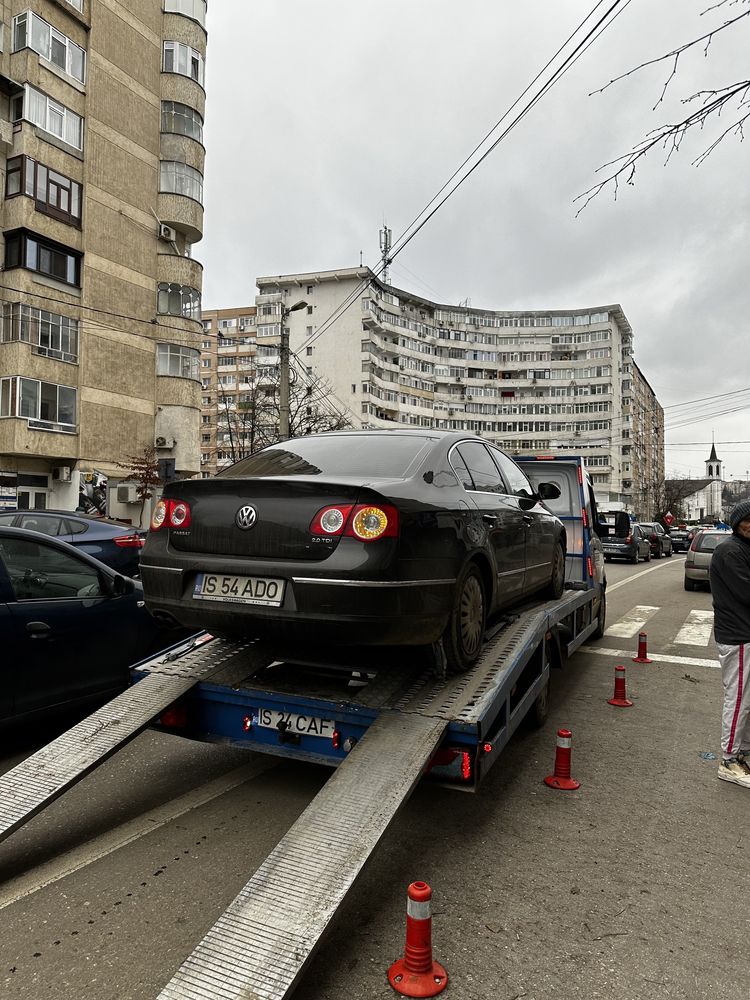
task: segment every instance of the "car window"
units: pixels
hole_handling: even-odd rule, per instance
[[[703,552],[712,551],[728,536],[728,533],[716,534],[705,532],[699,534],[694,550]]]
[[[38,531],[48,535],[55,536],[66,533],[62,525],[64,520],[59,517],[43,517],[36,514],[23,515],[18,526],[30,530]]]
[[[511,458],[496,448],[490,448],[491,455],[499,466],[504,479],[512,493],[530,497],[534,495],[534,491],[527,477]]]
[[[454,448],[450,455],[450,461],[461,485],[465,490],[473,490],[473,482],[469,471],[458,450]]]
[[[89,525],[81,521],[66,519],[67,528],[67,532],[75,535],[84,533],[89,529]]]
[[[500,472],[489,451],[482,442],[467,442],[460,443],[454,450],[459,453],[470,473],[473,483],[473,489],[480,492],[507,493],[507,488],[502,479]]]
[[[102,584],[97,569],[70,554],[48,544],[15,537],[0,539],[0,556],[8,573],[16,600],[47,600],[57,598],[74,598],[103,596]]]
[[[219,472],[218,478],[244,478],[256,476],[365,476],[369,478],[402,478],[419,458],[434,446],[435,439],[416,435],[366,434],[342,435],[293,439],[264,449]]]
[[[16,513],[11,513],[7,514],[0,514],[0,525],[12,525],[17,515]]]

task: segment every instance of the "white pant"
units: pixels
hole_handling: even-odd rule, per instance
[[[717,647],[722,674],[724,694],[721,742],[722,756],[724,760],[734,757],[739,753],[750,753],[750,643],[742,645],[726,645],[717,643]]]

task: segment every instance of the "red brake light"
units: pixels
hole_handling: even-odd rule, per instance
[[[185,501],[161,498],[157,504],[152,516],[150,526],[152,531],[156,531],[163,527],[178,529],[186,529],[190,527],[191,521],[191,513],[189,505]]]
[[[397,508],[387,504],[342,504],[327,506],[318,511],[310,525],[310,532],[314,535],[353,537],[361,541],[368,542],[388,537],[397,537],[399,522]]]
[[[120,536],[113,538],[113,542],[119,547],[126,548],[141,548],[145,545],[145,540],[143,536],[136,534],[130,535]]]
[[[633,538],[632,534],[629,534],[625,539],[625,544],[631,544],[633,540]]]

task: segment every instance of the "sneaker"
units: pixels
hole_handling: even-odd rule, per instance
[[[750,788],[750,766],[745,760],[732,759],[728,760],[722,760],[718,772],[718,777],[723,780],[735,783],[742,786]]]

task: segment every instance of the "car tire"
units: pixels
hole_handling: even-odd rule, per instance
[[[652,557],[650,549],[649,549],[644,559],[645,562],[650,562]]]
[[[628,561],[636,565],[638,564],[640,558],[637,549],[635,553],[632,557],[630,557]]]
[[[656,559],[660,559],[662,555],[662,551],[660,546],[659,545],[654,553],[653,551],[653,558]]]
[[[673,553],[673,549],[671,548],[665,553],[668,558],[670,558],[671,557]]]
[[[606,620],[606,592],[602,592],[597,619],[596,618],[597,626],[591,637],[594,639],[601,639],[604,635]]]
[[[539,729],[545,724],[548,718],[550,710],[550,677],[548,676],[547,681],[527,713],[524,722],[532,729]]]
[[[461,673],[471,668],[479,659],[485,627],[486,613],[485,590],[478,567],[473,563],[469,563],[463,569],[458,579],[454,593],[454,602],[448,623],[443,634],[443,644],[446,660],[446,669],[449,674]]]
[[[565,549],[562,542],[558,541],[555,545],[552,560],[552,565],[550,581],[544,592],[545,596],[552,599],[559,599],[562,595],[564,590],[566,562]]]
[[[686,578],[684,580],[684,591],[696,591],[696,583],[693,581]]]

